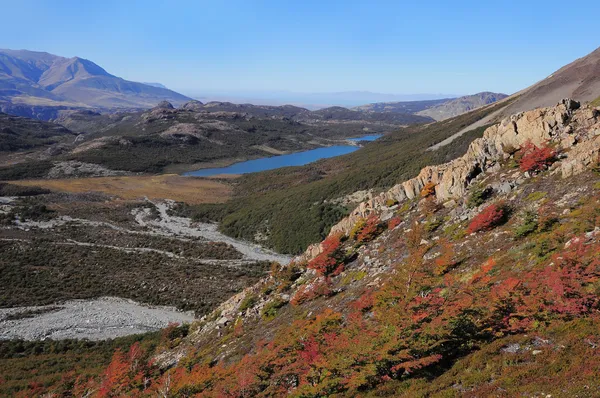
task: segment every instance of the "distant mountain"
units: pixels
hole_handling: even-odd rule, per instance
[[[412,101],[390,102],[379,102],[358,106],[351,109],[369,112],[391,112],[409,114],[413,114],[447,102],[452,100],[454,98],[445,98],[441,99]]]
[[[187,102],[189,98],[166,88],[128,81],[113,75],[91,61],[79,57],[65,58],[47,53],[22,50],[0,50],[0,102],[23,105],[38,106],[85,107],[104,108],[148,108],[165,99],[177,105]]]
[[[298,115],[293,119],[306,122],[314,121],[317,122],[353,122],[360,121],[364,122],[397,124],[404,125],[426,123],[434,121],[431,117],[422,116],[405,113],[381,112],[363,112],[342,107],[335,106],[314,111],[305,112]]]
[[[142,82],[142,84],[165,89],[169,89],[167,87],[160,83],[150,82]]]
[[[274,105],[292,104],[313,110],[334,106],[353,107],[369,103],[408,101],[415,101],[434,100],[442,98],[454,98],[458,96],[454,95],[442,94],[391,94],[363,91],[324,92],[320,93],[309,93],[286,91],[233,91],[227,90],[194,92],[193,90],[186,94],[204,102],[217,101]]]
[[[458,98],[450,98],[419,101],[385,102],[363,105],[352,109],[365,112],[390,113],[412,114],[427,117],[438,121],[453,117],[485,105],[490,104],[507,97],[505,94],[486,92],[465,96]]]
[[[483,92],[472,95],[465,96],[448,101],[418,112],[416,114],[423,116],[427,116],[439,121],[447,119],[464,113],[480,107],[486,105],[493,103],[508,97],[508,95],[500,93],[484,92]]]

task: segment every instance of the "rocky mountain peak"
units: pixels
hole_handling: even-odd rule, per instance
[[[152,108],[155,109],[175,109],[173,105],[170,102],[166,101],[162,101],[158,103],[156,107]]]

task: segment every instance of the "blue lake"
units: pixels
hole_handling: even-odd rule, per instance
[[[217,168],[207,168],[185,173],[184,176],[192,176],[205,177],[223,174],[243,174],[257,172],[291,166],[301,166],[322,159],[334,157],[350,153],[359,149],[359,146],[349,145],[336,145],[317,149],[258,159],[236,163],[227,167]],[[371,135],[360,137],[347,139],[350,141],[360,142],[361,141],[373,141],[381,137],[381,135]]]

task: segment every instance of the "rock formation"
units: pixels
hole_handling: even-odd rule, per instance
[[[464,196],[471,181],[478,175],[492,167],[499,161],[506,159],[528,141],[536,145],[547,143],[557,145],[562,151],[563,160],[558,164],[559,170],[564,178],[577,174],[597,163],[600,152],[600,108],[580,108],[580,103],[570,99],[564,99],[554,107],[542,108],[513,115],[486,129],[482,137],[472,142],[465,155],[447,163],[423,168],[417,177],[401,183],[367,201],[360,203],[348,216],[331,228],[330,235],[339,234],[347,235],[358,220],[376,211],[384,219],[392,214],[386,203],[393,202],[401,203],[418,197],[422,188],[429,183],[435,184],[435,197],[438,202],[444,202]],[[298,260],[309,260],[321,252],[320,243],[310,246]]]

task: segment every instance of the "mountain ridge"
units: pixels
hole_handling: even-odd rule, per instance
[[[389,102],[373,103],[359,106],[351,109],[367,112],[381,112],[408,113],[417,115],[430,117],[438,121],[444,120],[495,102],[507,97],[507,94],[487,92],[481,92],[474,94],[460,97],[419,101],[407,101]]]
[[[113,75],[92,61],[79,57],[66,58],[47,53],[24,50],[8,50],[0,49],[0,99],[12,104],[103,108],[148,108],[164,99],[179,105],[191,99],[166,88],[128,81]]]

